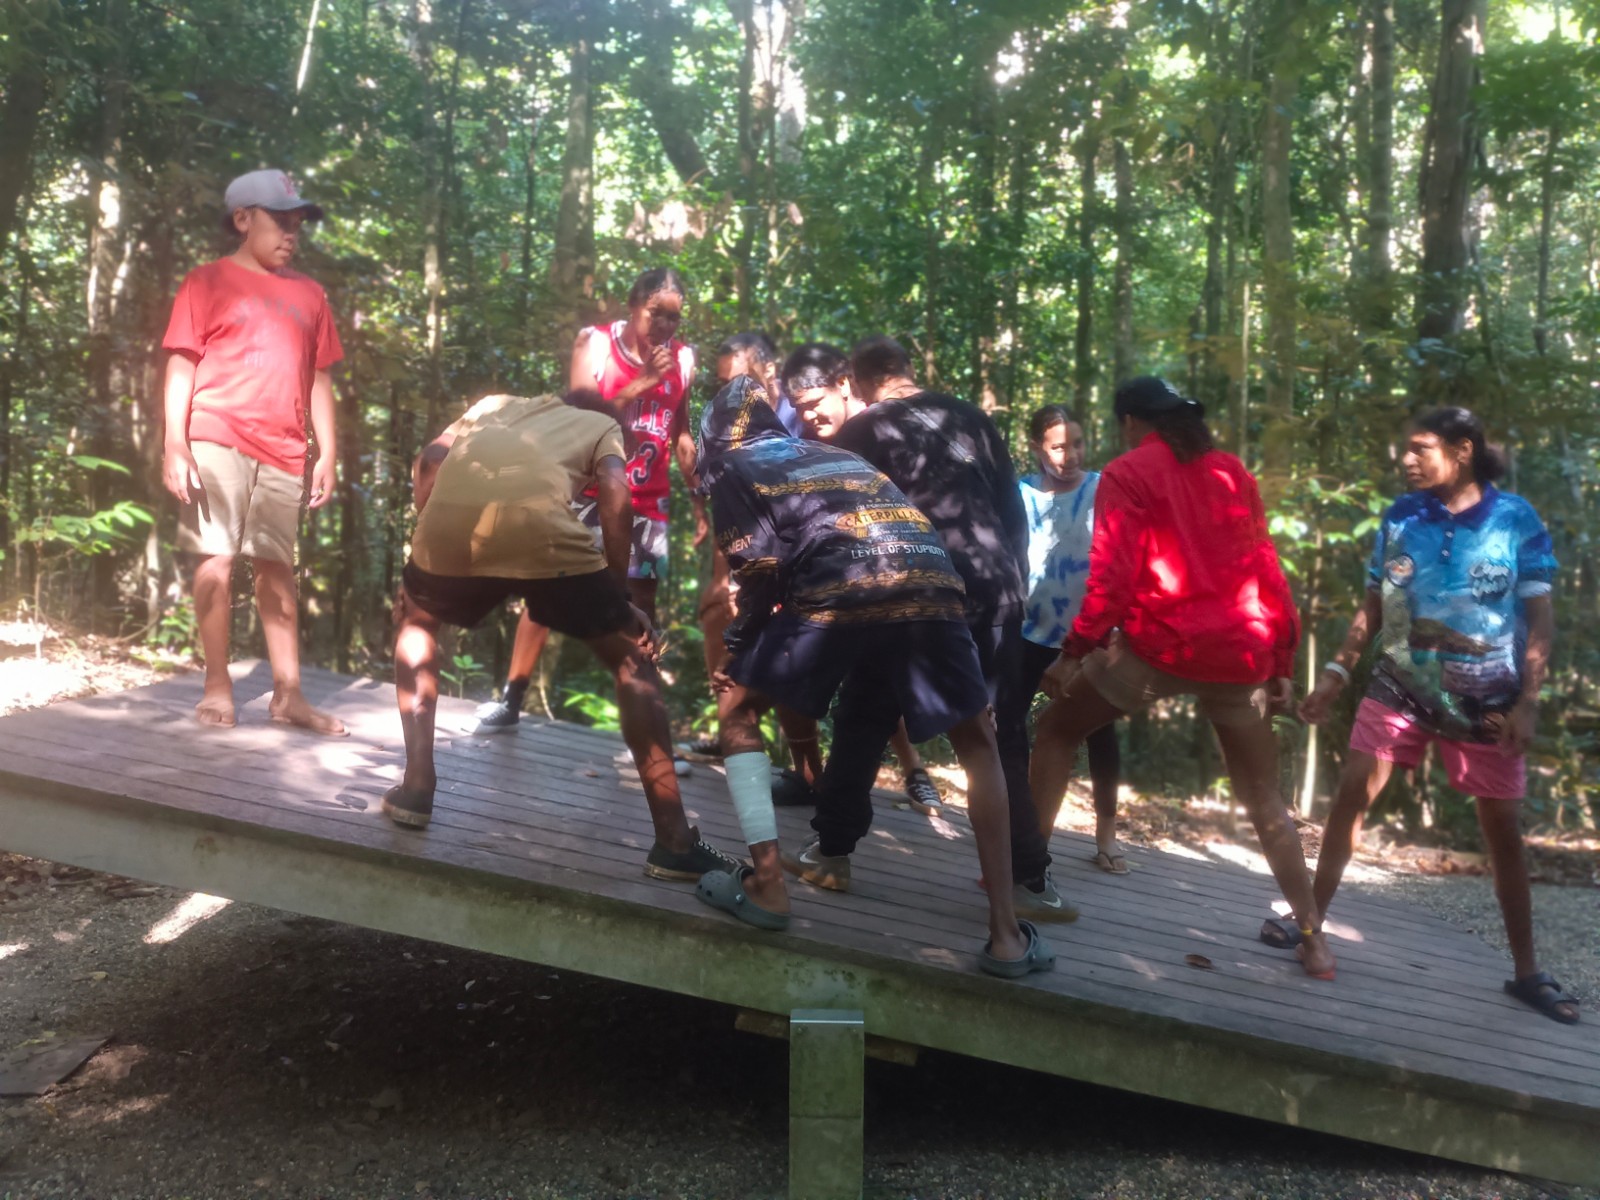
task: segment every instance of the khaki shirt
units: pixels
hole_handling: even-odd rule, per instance
[[[449,428],[456,435],[414,533],[411,554],[416,566],[434,575],[541,579],[593,573],[607,566],[592,532],[581,523],[571,506],[578,493],[595,482],[602,458],[626,459],[621,427],[611,417],[566,405],[551,395],[533,398],[499,395],[482,399]]]

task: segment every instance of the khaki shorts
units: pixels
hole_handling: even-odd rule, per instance
[[[1136,712],[1161,699],[1183,695],[1195,696],[1200,714],[1220,727],[1238,727],[1260,723],[1268,717],[1268,684],[1235,684],[1195,681],[1172,675],[1150,664],[1116,641],[1109,647],[1095,650],[1082,661],[1082,674],[1106,701],[1125,712]]]
[[[204,556],[244,555],[293,565],[304,486],[301,476],[270,466],[234,448],[197,440],[190,448],[200,473],[204,490],[198,500],[183,507],[180,518],[179,549]]]

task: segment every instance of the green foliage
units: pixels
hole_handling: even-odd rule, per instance
[[[1203,395],[1222,444],[1270,474],[1271,526],[1319,652],[1327,653],[1361,598],[1375,518],[1401,489],[1394,449],[1409,410],[1446,399],[1472,404],[1514,453],[1511,486],[1545,515],[1565,569],[1556,598],[1559,632],[1530,811],[1551,823],[1595,816],[1594,680],[1600,677],[1600,407],[1600,112],[1600,6],[1494,5],[1476,95],[1473,261],[1458,281],[1471,295],[1461,331],[1418,336],[1416,252],[1426,220],[1417,196],[1439,43],[1437,4],[1397,3],[1388,273],[1372,263],[1376,113],[1368,7],[1307,3],[1288,55],[1300,76],[1290,161],[1297,335],[1292,411],[1266,411],[1262,300],[1262,104],[1279,37],[1272,4],[935,3],[931,0],[760,0],[748,8],[701,0],[404,5],[324,0],[300,84],[307,4],[72,5],[12,0],[0,29],[0,219],[0,509],[0,589],[85,623],[143,630],[162,648],[193,646],[192,616],[164,599],[176,593],[175,506],[161,489],[162,329],[181,275],[217,254],[216,211],[228,178],[259,166],[286,166],[331,218],[301,240],[299,267],[327,288],[347,357],[338,372],[340,496],[304,520],[300,577],[307,658],[351,670],[388,669],[388,612],[410,536],[409,464],[418,447],[480,394],[562,387],[574,327],[616,316],[638,270],[670,263],[691,282],[684,334],[702,353],[742,326],[764,327],[784,344],[888,332],[903,337],[928,381],[990,406],[1017,446],[1028,413],[1051,401],[1083,408],[1094,466],[1117,452],[1108,403],[1118,353]],[[680,732],[713,721],[696,615],[708,558],[692,546],[688,499],[674,480],[671,566],[659,592],[667,697]],[[1180,703],[1142,723],[1130,767],[1145,785],[1204,791],[1217,769],[1208,735]],[[614,723],[609,676],[574,647],[546,665],[561,714]],[[458,638],[447,681],[465,695],[504,675],[511,622],[501,619]],[[578,18],[594,44],[592,175],[565,154]],[[1349,710],[1320,737],[1323,792],[1339,766]],[[1417,825],[1437,791],[1396,787],[1395,817]],[[1126,272],[1131,343],[1118,336],[1118,267]],[[591,185],[593,205],[563,226],[561,208]],[[1303,741],[1285,736],[1290,781],[1301,778]],[[578,281],[558,278],[559,254],[577,256]],[[1119,208],[1118,143],[1129,165]]]

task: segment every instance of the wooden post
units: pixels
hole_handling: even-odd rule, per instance
[[[859,1200],[863,1190],[863,1151],[864,1015],[859,1010],[795,1009],[790,1016],[790,1131],[789,1200]]]

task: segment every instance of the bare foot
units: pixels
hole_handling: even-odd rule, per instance
[[[1323,933],[1319,931],[1309,936],[1296,949],[1296,953],[1308,975],[1314,978],[1330,980],[1335,976],[1335,959],[1328,947]]]
[[[744,891],[751,903],[764,910],[775,913],[786,914],[790,912],[790,902],[787,890],[781,875],[774,879],[760,882],[755,875],[749,875],[743,882]]]
[[[202,699],[195,707],[196,720],[203,725],[230,728],[235,726],[236,718],[234,701],[231,683],[222,687],[216,688],[207,687]]]
[[[333,716],[313,708],[298,689],[275,693],[269,705],[269,716],[272,721],[304,728],[316,733],[329,736],[345,736],[348,732],[343,723]]]

